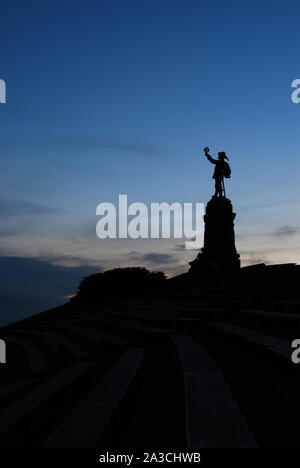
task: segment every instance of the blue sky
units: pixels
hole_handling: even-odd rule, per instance
[[[96,206],[103,201],[116,202],[118,194],[126,193],[130,202],[207,202],[213,191],[212,168],[204,157],[202,149],[208,145],[213,155],[223,150],[229,155],[233,178],[227,183],[227,192],[237,213],[236,223],[237,245],[243,264],[265,261],[269,263],[299,261],[299,140],[300,106],[291,102],[291,82],[300,76],[298,55],[300,7],[296,2],[163,1],[122,1],[12,1],[1,6],[0,52],[1,56],[0,78],[7,82],[7,104],[0,104],[0,169],[0,256],[47,262],[54,267],[98,267],[104,269],[117,266],[142,264],[150,268],[161,268],[171,275],[186,270],[188,262],[196,253],[182,250],[176,241],[101,241],[95,236]],[[77,288],[68,282],[65,286],[66,295]],[[53,291],[53,301],[61,301],[64,295]]]

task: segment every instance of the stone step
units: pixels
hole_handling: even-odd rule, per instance
[[[52,332],[43,333],[48,336],[54,340],[58,343],[77,359],[80,360],[88,359],[89,358],[89,354],[85,351],[76,343],[61,334]]]
[[[295,313],[300,313],[300,301],[292,300],[282,300],[278,301],[272,300],[270,303],[270,308],[278,312]]]
[[[112,343],[122,345],[126,345],[130,344],[128,340],[125,337],[124,339],[117,336],[113,334],[106,332],[98,331],[84,327],[78,326],[73,326],[69,328],[71,329],[70,330],[75,333],[79,336],[95,344],[97,344],[104,340]]]
[[[263,348],[291,362],[291,356],[292,352],[291,343],[285,340],[268,335],[264,334],[258,332],[221,322],[214,323],[207,323],[207,327],[211,330],[223,333],[243,340]]]
[[[255,440],[217,364],[201,346],[185,335],[171,335],[176,346],[184,369],[185,383],[186,426],[187,444],[189,449],[202,448],[253,448],[258,447]]]
[[[7,431],[10,427],[17,423],[20,419],[36,408],[50,397],[73,382],[77,378],[85,372],[90,366],[90,364],[78,363],[65,369],[44,383],[35,388],[7,408],[0,411],[0,435]]]
[[[10,397],[12,397],[16,394],[22,391],[22,392],[27,390],[35,384],[38,381],[34,379],[21,379],[16,381],[8,383],[0,388],[0,402]]]
[[[143,349],[131,349],[126,351],[120,360],[104,379],[69,417],[46,442],[44,448],[93,448],[100,439],[108,423],[112,417],[116,408],[124,396],[142,362],[143,354]]]
[[[39,330],[34,329],[28,330],[30,329],[18,329],[13,332],[15,336],[19,337],[23,337],[25,340],[29,340],[32,338],[36,341],[38,342],[40,350],[41,349],[45,349],[51,352],[55,353],[59,351],[59,347],[57,343],[52,339],[43,333]]]
[[[28,361],[28,368],[31,373],[42,373],[48,371],[48,365],[46,359],[44,355],[37,346],[33,345],[30,341],[26,340],[23,338],[9,336],[5,338],[7,345],[7,349],[10,345],[10,343],[18,346],[22,348],[23,352],[27,355]]]
[[[207,311],[214,310],[226,310],[231,306],[225,305],[220,306],[220,302],[215,304],[206,305],[208,304],[202,304],[196,307],[187,306],[185,307],[181,306],[159,307],[146,306],[137,308],[140,317],[163,318],[169,318],[171,319],[178,316],[179,314],[194,313],[203,313]]]
[[[241,311],[242,316],[246,315],[250,317],[261,317],[269,319],[273,321],[275,320],[282,321],[292,321],[296,322],[300,321],[300,314],[292,313],[277,312],[273,311],[257,309],[245,309]]]

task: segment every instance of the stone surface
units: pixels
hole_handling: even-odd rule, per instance
[[[240,266],[239,254],[237,253],[235,245],[234,220],[236,215],[233,211],[231,201],[224,197],[213,197],[207,204],[206,209],[206,213],[204,217],[205,224],[204,245],[196,259],[190,262],[190,273],[215,273],[239,270]]]
[[[204,349],[187,335],[178,334],[171,337],[176,345],[184,369],[185,385],[185,400],[187,445],[188,449],[197,448],[256,448],[257,444],[241,412],[239,407],[228,386],[218,365]]]

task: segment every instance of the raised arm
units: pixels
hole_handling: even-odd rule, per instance
[[[205,155],[209,161],[213,164],[215,164],[219,161],[213,158],[207,153],[205,153]]]

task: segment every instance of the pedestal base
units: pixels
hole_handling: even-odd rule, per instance
[[[234,225],[235,213],[233,213],[231,201],[224,197],[213,198],[208,203],[206,209],[206,213],[204,217],[205,224],[204,247],[198,255],[196,259],[190,262],[190,273],[197,273],[201,272],[206,273],[230,272],[240,269],[240,264],[239,255],[236,250],[235,244]]]

